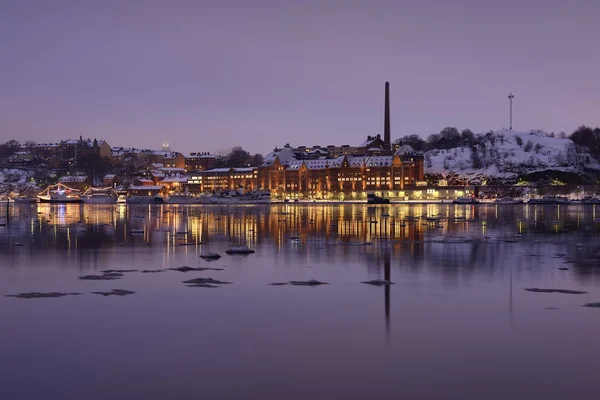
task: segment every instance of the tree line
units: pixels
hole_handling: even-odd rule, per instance
[[[254,167],[258,166],[263,163],[263,156],[258,153],[252,155],[241,147],[233,147],[228,154],[218,158],[217,159],[214,165],[214,168],[229,168],[250,167]]]

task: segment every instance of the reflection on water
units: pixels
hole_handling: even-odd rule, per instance
[[[597,389],[593,372],[600,355],[594,334],[600,327],[597,310],[580,307],[585,302],[600,301],[600,216],[596,217],[596,206],[470,205],[436,204],[392,205],[279,204],[270,206],[64,205],[13,205],[0,224],[0,294],[34,291],[81,291],[87,295],[69,298],[29,300],[0,298],[0,322],[7,341],[0,342],[0,376],[9,378],[10,383],[0,385],[0,398],[72,397],[87,398],[188,398],[197,392],[198,376],[202,377],[203,393],[210,398],[414,398],[518,398],[524,394],[554,398],[588,394]],[[165,269],[183,265],[220,267],[224,270],[204,273],[127,274],[122,280],[107,282],[84,282],[76,277],[106,269]],[[190,289],[181,285],[182,277],[210,276],[235,283],[220,289]],[[317,288],[273,287],[267,283],[315,278],[332,284]],[[585,295],[537,294],[523,291],[527,286],[585,290]],[[134,289],[138,294],[124,298],[98,298],[88,292],[113,288]],[[224,250],[233,245],[245,245],[257,251],[249,257],[225,257]],[[197,256],[204,251],[218,251],[224,258],[208,264]],[[394,285],[376,288],[359,282],[380,278],[393,281]],[[100,369],[112,383],[110,388],[89,377]],[[25,384],[33,376],[40,381],[36,387]],[[22,357],[32,357],[36,363],[23,364]],[[62,375],[73,375],[71,382],[61,381]],[[148,380],[158,379],[162,384],[147,385]]]
[[[409,259],[415,267],[425,258],[443,266],[445,273],[451,274],[462,266],[461,272],[494,266],[504,251],[530,257],[529,264],[535,264],[538,256],[549,256],[550,246],[557,253],[573,259],[576,266],[589,266],[596,257],[600,244],[597,239],[600,228],[600,218],[596,218],[596,206],[516,206],[439,204],[372,206],[355,204],[347,205],[332,205],[214,206],[186,206],[58,205],[40,204],[11,208],[9,218],[0,238],[0,252],[9,254],[24,251],[14,247],[16,243],[23,244],[29,254],[54,249],[71,254],[90,249],[102,249],[126,246],[133,247],[160,246],[166,252],[176,252],[179,246],[192,246],[194,251],[207,250],[212,244],[245,245],[252,248],[261,245],[272,246],[271,251],[309,257],[314,254],[314,249],[341,247],[345,251],[326,251],[323,256],[333,260],[359,256],[369,265],[378,264],[387,257]],[[594,274],[596,269],[583,268],[575,270],[582,275]]]

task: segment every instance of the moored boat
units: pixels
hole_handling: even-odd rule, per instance
[[[118,197],[116,193],[113,188],[109,187],[103,188],[90,188],[81,196],[81,200],[85,203],[90,204],[116,204]]]
[[[63,184],[59,183],[57,184],[48,186],[47,188],[38,195],[39,202],[44,203],[80,203],[81,199],[79,193],[80,191],[76,189],[73,189]]]
[[[206,204],[271,204],[271,193],[267,190],[258,190],[247,193],[242,193],[239,191],[232,190],[217,194],[199,197],[201,203]]]
[[[542,204],[540,205],[549,204],[570,204],[570,200],[567,197],[550,195],[546,195],[539,198],[533,198],[528,201],[529,204]]]
[[[455,204],[478,204],[479,202],[479,200],[477,198],[473,197],[459,197],[453,200],[454,205]]]
[[[600,198],[593,196],[585,196],[581,201],[582,204],[600,204]]]
[[[126,203],[129,204],[140,204],[144,205],[151,204],[163,204],[164,200],[162,196],[161,195],[149,196],[137,195],[133,195],[135,196],[130,196],[126,198]]]
[[[36,203],[38,202],[38,198],[36,197],[35,197],[20,196],[16,197],[12,200],[16,203],[23,204],[27,204]]]
[[[185,193],[174,193],[169,196],[169,197],[164,200],[168,204],[198,204],[202,203],[202,201],[200,197],[195,196]]]
[[[367,204],[389,204],[391,199],[378,196],[372,193],[368,193],[367,196]]]

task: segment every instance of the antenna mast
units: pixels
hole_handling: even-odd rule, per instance
[[[510,130],[512,130],[512,110],[513,100],[515,96],[511,92],[508,97],[509,101],[509,107],[510,125]]]

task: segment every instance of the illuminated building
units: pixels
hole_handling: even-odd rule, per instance
[[[216,160],[215,156],[210,154],[207,152],[202,152],[200,153],[190,153],[190,157],[185,157],[185,169],[188,171],[206,170],[210,169],[214,165]]]
[[[424,184],[424,156],[408,146],[394,146],[391,142],[390,120],[389,83],[385,83],[384,135],[367,136],[366,141],[355,147],[346,146],[301,146],[294,148],[287,143],[283,148],[276,148],[266,156],[262,165],[255,168],[223,168],[211,169],[192,174],[187,183],[190,192],[203,192],[242,188],[246,191],[258,189],[271,191],[274,196],[320,198],[342,198],[347,199],[365,197],[367,192],[380,192],[387,197],[405,198],[410,196],[405,191]]]

